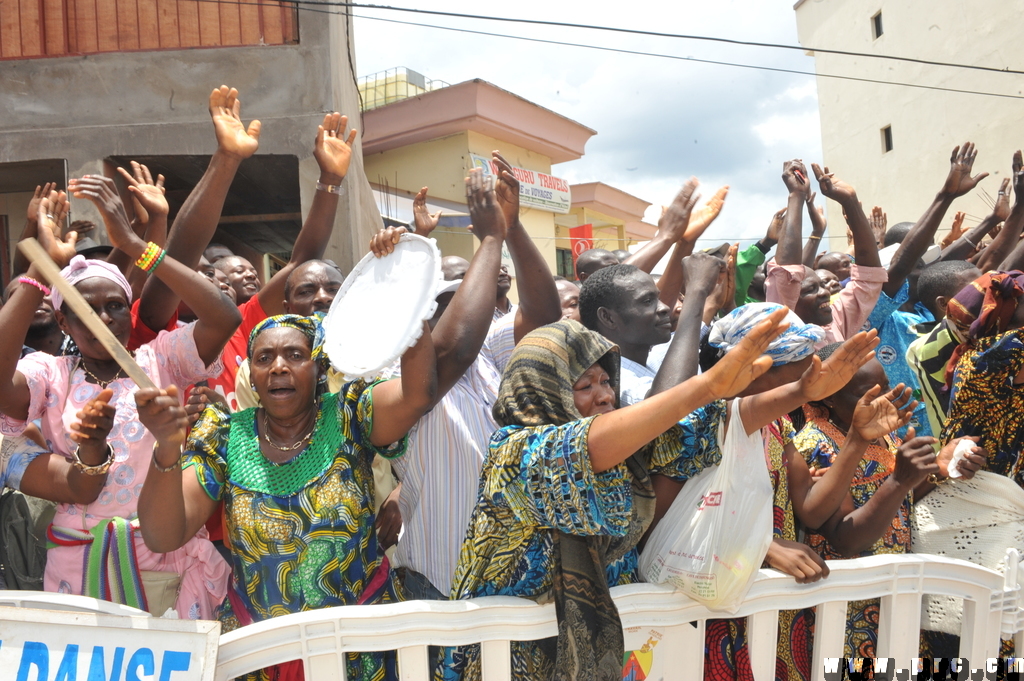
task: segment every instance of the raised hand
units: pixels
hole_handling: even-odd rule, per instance
[[[721,267],[714,293],[714,304],[717,312],[727,313],[735,308],[735,280],[736,262],[738,250],[738,244],[734,244],[729,247],[725,261],[721,261]]]
[[[721,212],[729,189],[728,184],[718,189],[700,210],[691,213],[687,227],[682,237],[687,242],[694,243],[699,239]]]
[[[964,232],[963,225],[966,213],[959,211],[954,216],[950,231],[944,239],[942,240],[941,245],[945,247],[951,244],[963,236]]]
[[[955,466],[960,472],[962,480],[971,480],[978,471],[984,469],[987,465],[988,453],[986,449],[975,444],[971,451]],[[940,451],[936,458],[936,462],[939,467],[939,474],[944,477],[949,477],[949,466],[956,448],[962,440],[966,439],[976,442],[980,439],[977,435],[967,437],[957,438],[947,443]]]
[[[800,159],[796,159],[790,161],[784,162],[782,177],[784,183],[790,193],[796,192],[804,195],[806,201],[810,195],[811,188],[807,176],[806,168]]]
[[[796,578],[797,583],[812,583],[828,576],[830,571],[825,561],[806,545],[802,543],[779,539],[773,539],[766,556],[766,561],[770,567]]]
[[[939,193],[952,199],[963,195],[974,189],[981,180],[988,176],[987,171],[971,178],[974,163],[977,153],[974,143],[967,142],[962,146],[955,147],[951,155],[950,162],[951,166],[944,184]]]
[[[868,218],[869,223],[876,242],[881,246],[884,242],[884,236],[887,229],[887,215],[880,206],[874,206]]]
[[[56,182],[48,182],[41,186],[37,186],[27,208],[27,221],[34,224],[37,222],[37,218],[39,203],[43,197],[48,196],[56,189]]]
[[[174,447],[184,444],[188,427],[188,418],[184,407],[179,403],[177,386],[171,385],[164,390],[148,388],[137,390],[135,397],[140,421],[154,436],[159,444]]]
[[[775,213],[766,233],[766,239],[774,244],[778,242],[784,222],[784,219],[788,208],[783,208]]]
[[[668,242],[675,243],[685,238],[696,240],[704,230],[695,228],[692,232],[689,228],[692,211],[700,196],[696,191],[699,182],[695,176],[686,181],[669,206],[664,210],[658,224],[658,234],[664,236]]]
[[[872,442],[896,430],[909,422],[919,402],[911,400],[912,391],[901,383],[885,395],[881,395],[881,386],[877,385],[868,390],[858,401],[854,411],[851,426],[864,441]]]
[[[36,221],[38,225],[38,239],[42,247],[60,268],[65,267],[76,254],[75,246],[78,236],[76,232],[70,232],[62,239],[61,230],[54,211],[59,211],[59,205],[67,203],[65,192],[51,191],[49,195],[41,198],[38,204]]]
[[[1000,221],[1004,221],[1009,217],[1010,211],[1010,203],[1009,201],[1011,178],[1004,178],[1001,183],[993,209],[993,213]]]
[[[115,407],[109,403],[113,397],[113,389],[104,389],[95,397],[87,402],[76,414],[77,421],[72,423],[70,427],[70,437],[81,447],[90,447],[95,451],[105,448],[107,438],[113,426],[115,411]]]
[[[244,159],[252,156],[258,148],[261,125],[260,121],[254,119],[246,129],[240,118],[240,102],[237,89],[223,85],[210,93],[209,109],[213,122],[218,143],[218,151],[239,159]]]
[[[481,240],[490,237],[504,241],[507,229],[507,225],[502,207],[497,199],[494,180],[492,175],[484,176],[481,168],[473,168],[465,179],[467,202],[472,222],[472,231]]]
[[[707,294],[716,289],[718,281],[722,278],[726,264],[723,260],[708,253],[698,252],[685,257],[681,261],[683,276],[687,291],[699,294]]]
[[[940,470],[932,445],[937,440],[932,437],[916,437],[916,432],[914,428],[909,428],[905,439],[898,449],[893,477],[895,482],[904,488],[912,489],[921,483],[931,474],[938,474]]]
[[[341,183],[348,171],[352,155],[352,147],[357,135],[357,129],[350,130],[346,139],[344,134],[348,124],[348,117],[336,112],[326,114],[322,123],[318,128],[314,150],[314,156],[319,166],[321,173],[321,182],[336,185]]]
[[[135,258],[142,254],[147,245],[131,229],[123,204],[112,179],[97,175],[87,175],[81,178],[73,179],[69,183],[69,188],[75,198],[83,198],[92,202],[99,211],[104,221],[109,239],[114,247]]]
[[[401,235],[408,231],[405,227],[397,226],[390,226],[381,229],[370,239],[370,251],[378,258],[386,256],[393,252],[395,245],[399,242]]]
[[[131,160],[132,173],[128,173],[124,168],[118,167],[118,171],[127,184],[134,202],[136,218],[140,224],[148,224],[151,216],[161,215],[166,216],[169,212],[169,207],[165,194],[164,183],[165,177],[160,173],[154,182],[149,167]]]
[[[819,189],[823,195],[842,204],[857,200],[856,191],[851,185],[835,178],[833,173],[829,171],[828,167],[822,168],[816,164],[812,164],[812,170],[819,185]]]
[[[848,383],[858,369],[874,357],[874,349],[879,343],[877,330],[873,329],[867,332],[860,332],[849,339],[823,363],[815,356],[811,366],[806,370],[800,380],[801,392],[807,402],[819,401],[832,395]]]
[[[789,326],[788,322],[783,321],[789,309],[783,306],[771,313],[768,318],[758,324],[743,338],[739,344],[728,352],[709,371],[702,374],[713,399],[732,397],[743,391],[751,382],[766,372],[772,365],[772,358],[764,354],[770,342],[780,335]]]
[[[1012,163],[1013,181],[1013,185],[1016,203],[1024,202],[1024,160],[1022,160],[1022,154],[1021,150],[1017,150],[1014,154]]]
[[[428,187],[422,187],[413,199],[413,210],[415,229],[416,234],[424,237],[428,237],[438,225],[442,212],[440,211],[433,215],[430,214],[426,206],[426,199]]]
[[[496,149],[492,154],[492,160],[496,164],[498,171],[495,183],[495,193],[504,214],[507,227],[511,227],[517,224],[519,220],[520,183],[514,175],[512,167]]]

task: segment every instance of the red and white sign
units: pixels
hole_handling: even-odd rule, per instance
[[[573,262],[585,251],[593,248],[593,231],[592,224],[588,223],[577,227],[570,228],[569,231],[573,257]]]
[[[520,205],[534,207],[556,213],[568,214],[571,204],[571,194],[568,182],[560,178],[536,171],[512,166],[513,175],[520,181]],[[497,169],[492,159],[471,154],[472,167],[480,167],[488,174],[497,175]]]

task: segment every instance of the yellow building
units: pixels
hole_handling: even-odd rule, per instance
[[[471,258],[478,244],[467,229],[464,179],[471,167],[479,166],[490,172],[489,161],[492,150],[499,150],[513,166],[521,182],[521,221],[554,272],[573,277],[569,228],[592,223],[596,244],[610,249],[627,247],[631,240],[647,239],[650,226],[639,222],[648,203],[600,183],[572,186],[552,173],[552,165],[580,158],[594,130],[479,79],[450,86],[405,69],[396,69],[361,79],[359,88],[363,97],[363,150],[366,176],[377,192],[379,206],[386,221],[409,223],[412,219],[412,199],[422,186],[427,186],[430,212],[443,211],[442,220],[434,235],[443,254]]]

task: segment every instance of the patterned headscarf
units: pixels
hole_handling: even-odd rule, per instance
[[[71,260],[68,266],[61,270],[61,277],[72,285],[89,278],[102,278],[115,282],[124,292],[129,305],[133,298],[132,289],[126,278],[116,266],[101,260],[87,259],[80,255],[76,255]],[[51,294],[52,305],[55,310],[61,309],[64,299],[58,289],[54,287]]]
[[[1007,272],[995,271],[984,274],[960,291],[947,305],[947,317],[950,322],[950,328],[961,344],[954,350],[946,369],[946,386],[951,385],[953,374],[961,356],[981,338],[1000,334],[1006,331],[1024,295],[1024,272],[1015,270]]]
[[[634,548],[653,517],[655,499],[652,485],[641,456],[633,455],[625,462],[632,476],[633,511],[637,530],[623,537],[573,535],[557,531],[552,532],[552,595],[555,602],[558,628],[553,678],[611,679],[620,677],[623,657],[622,625],[607,582],[606,566]],[[540,328],[526,335],[516,347],[505,370],[492,413],[499,425],[532,427],[564,424],[583,418],[574,405],[573,386],[586,370],[598,362],[607,371],[618,400],[619,372],[619,354],[616,346],[599,334],[572,320],[563,320]],[[512,444],[506,439],[503,447],[514,446],[523,450],[526,441],[521,439]]]
[[[308,317],[294,314],[285,314],[268,317],[255,326],[250,334],[247,347],[247,355],[251,358],[257,337],[263,332],[271,328],[285,327],[297,329],[309,338],[311,345],[311,357],[320,366],[320,383],[326,382],[329,364],[327,356],[323,350],[324,338],[324,331],[322,325],[323,313],[318,313]]]
[[[594,363],[600,363],[609,376],[618,402],[619,380],[619,355],[617,347],[601,335],[572,320],[563,320],[537,329],[527,335],[516,345],[502,378],[497,399],[492,408],[492,414],[499,426],[527,426],[560,425],[583,418],[574,405],[573,385]]]
[[[825,332],[820,326],[804,323],[795,313],[789,311],[784,320],[791,325],[778,337],[770,343],[765,353],[773,358],[773,366],[778,366],[798,361],[813,354],[816,346],[824,340]],[[722,355],[737,346],[748,333],[759,323],[767,319],[768,315],[783,306],[773,303],[750,303],[737,308],[713,324],[708,339],[709,344],[720,349]]]

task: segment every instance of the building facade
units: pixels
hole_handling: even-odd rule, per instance
[[[317,127],[326,111],[347,113],[353,126],[360,127],[350,17],[312,12],[275,0],[252,4],[227,4],[188,0],[69,0],[16,0],[0,4],[0,157],[0,240],[8,250],[22,232],[27,204],[36,185],[55,180],[62,189],[69,179],[93,172],[117,178],[116,168],[136,159],[165,175],[172,217],[203,172],[216,145],[208,111],[209,92],[223,83],[239,89],[244,122],[259,118],[263,124],[259,152],[242,164],[228,197],[216,239],[270,268],[270,254],[286,258],[315,192],[318,168],[312,154]],[[357,147],[339,209],[335,231],[326,255],[347,270],[366,252],[368,241],[380,224]],[[72,218],[100,221],[90,202],[74,200]]]
[[[921,60],[1024,70],[1024,61],[1018,48],[1020,29],[1016,20],[1024,11],[1023,0],[981,0],[945,2],[922,0],[800,0],[795,6],[799,42],[815,57],[824,164],[856,188],[867,212],[876,204],[886,210],[889,224],[917,220],[932,201],[948,171],[951,149],[967,140],[975,143],[979,151],[974,172],[988,171],[993,175],[953,207],[966,212],[965,226],[969,228],[989,214],[1001,180],[1011,175],[1012,152],[1024,145],[1019,123],[1024,115],[1024,76],[910,62],[822,53],[820,49],[898,56]],[[830,250],[845,248],[845,227],[838,206],[829,202]],[[824,74],[880,81],[887,84],[823,77]],[[953,215],[952,210],[940,227],[940,233],[948,231]],[[965,90],[988,94],[968,94],[949,90]]]

